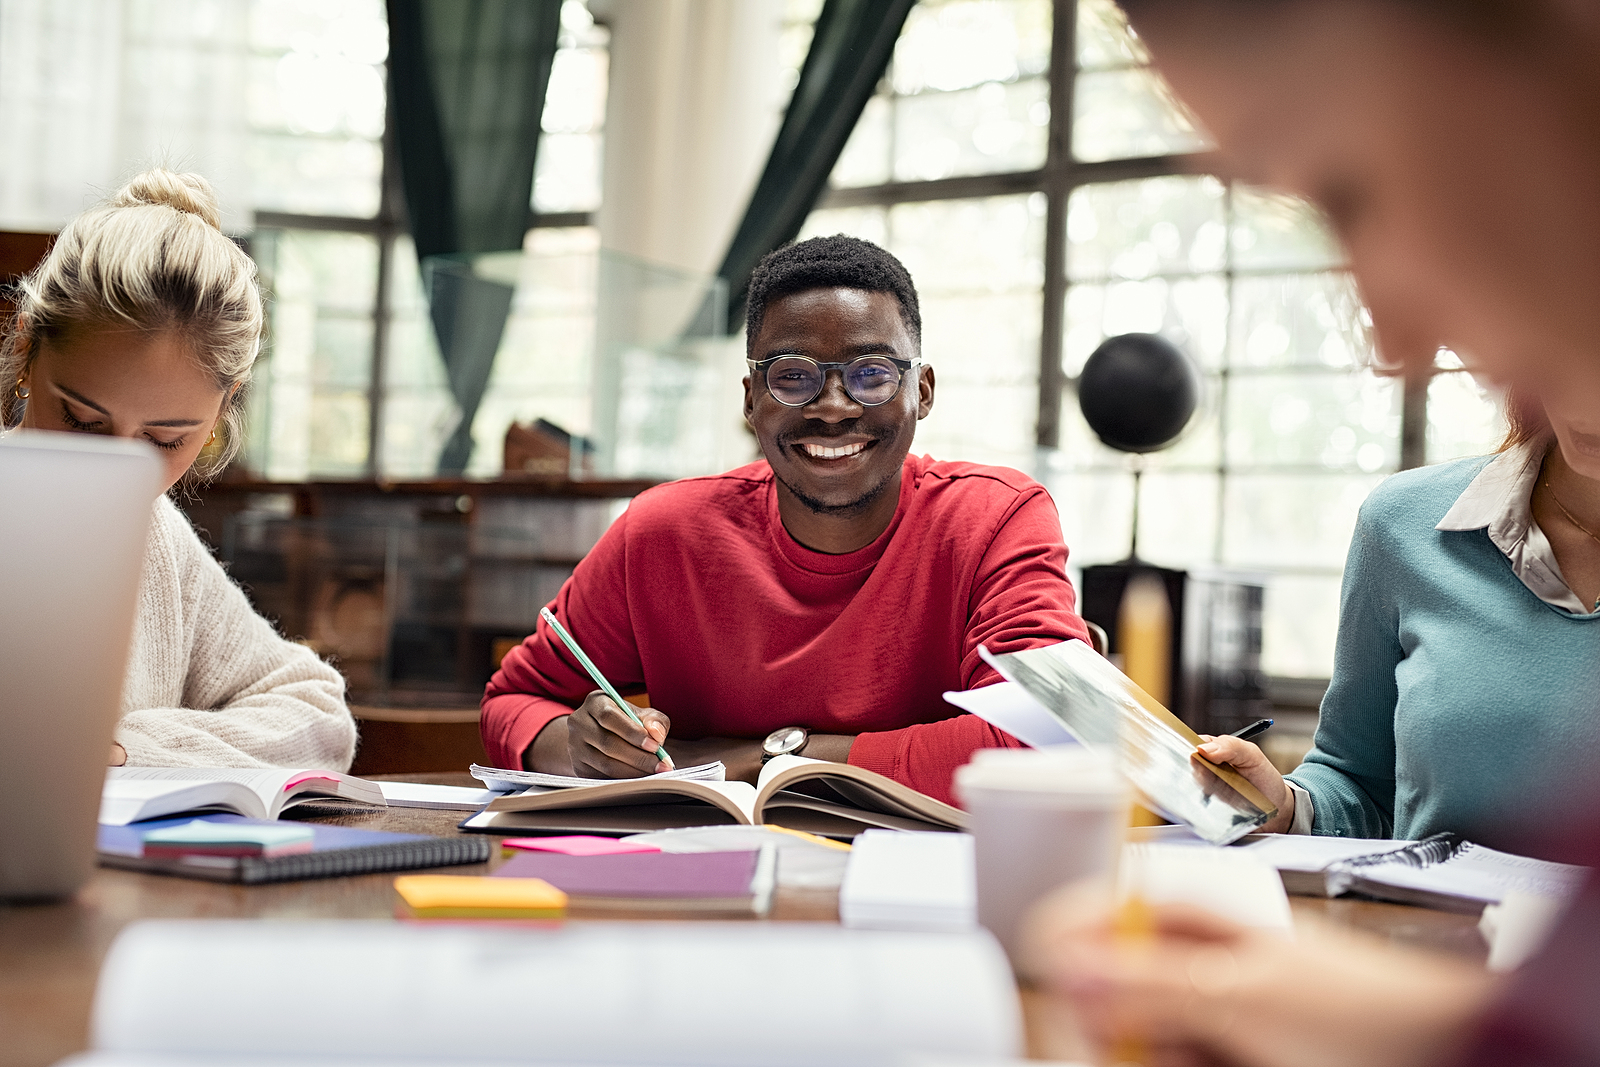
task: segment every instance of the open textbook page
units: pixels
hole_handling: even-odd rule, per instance
[[[737,781],[691,780],[660,775],[613,781],[584,779],[582,788],[550,788],[534,786],[492,801],[483,811],[460,824],[462,829],[492,832],[633,833],[689,826],[769,823],[847,841],[868,827],[905,830],[949,830],[966,828],[966,813],[881,775],[852,765],[782,755],[769,761],[761,771],[756,786]]]
[[[250,818],[275,819],[287,808],[316,799],[337,798],[386,807],[382,790],[374,783],[334,771],[311,769],[192,767],[109,767],[103,788],[99,820],[101,825],[126,825],[131,822],[192,811],[213,810],[230,812]]]
[[[423,927],[385,922],[164,921],[135,924],[119,935],[102,968],[92,1022],[92,1053],[68,1062],[78,1067],[130,1064],[335,1063],[481,1064],[528,1063],[674,1067],[890,1067],[919,1052],[961,1059],[998,1059],[1022,1054],[1021,1020],[1014,979],[999,947],[987,933],[937,934],[851,930],[823,924],[575,924],[553,929]],[[331,961],[359,980],[343,983],[337,996],[306,996],[307,961]],[[774,1032],[774,1006],[800,1023]]]
[[[868,828],[914,831],[945,831],[967,829],[967,813],[879,774],[851,765],[789,755],[772,758],[763,768],[757,782],[758,795],[754,821],[774,824],[847,841]]]
[[[593,787],[607,780],[529,771],[487,767],[472,763],[468,771],[489,789],[504,792],[532,788],[549,789]],[[725,765],[719,761],[706,764],[680,768],[641,777],[634,781],[674,780],[695,781],[725,781]]]

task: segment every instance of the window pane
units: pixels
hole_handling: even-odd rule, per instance
[[[1276,574],[1268,580],[1263,607],[1263,633],[1262,666],[1266,674],[1290,677],[1327,677],[1331,671],[1338,622],[1340,581],[1338,574]]]
[[[1146,49],[1128,27],[1125,16],[1113,0],[1078,0],[1076,33],[1077,65],[1080,70],[1093,70],[1147,65],[1150,58]]]
[[[1088,565],[1122,559],[1128,556],[1132,517],[1132,477],[1123,471],[1110,472],[1065,470],[1057,468],[1045,472],[1043,479],[1059,510],[1071,568],[1079,569]]]
[[[1084,72],[1076,78],[1072,148],[1075,158],[1088,162],[1198,151],[1206,147],[1208,142],[1159,76],[1149,68]]]
[[[601,196],[601,159],[609,61],[609,31],[595,24],[584,5],[567,0],[562,9],[562,31],[554,59],[541,122],[543,132],[538,151],[532,198],[533,209],[542,212],[592,211],[599,207]]]
[[[316,475],[351,475],[365,472],[368,450],[368,409],[377,254],[376,241],[369,235],[299,231],[261,231],[252,246],[261,270],[264,289],[270,294],[270,335],[266,358],[259,364],[253,414],[264,430],[251,464],[273,478],[293,480]]]
[[[780,85],[790,93],[796,85],[813,37],[814,25],[823,5],[823,0],[784,0],[782,17],[783,23],[779,47]]]
[[[252,60],[249,65],[249,101],[252,136],[249,152],[256,209],[368,217],[378,213],[382,139],[385,121],[384,63],[387,57],[387,24],[383,5],[375,0],[331,0],[313,5],[289,0],[253,0],[251,11]]]
[[[1036,439],[1040,296],[1036,290],[990,296],[930,295],[923,299],[924,338],[923,351],[937,374],[936,401],[930,416],[917,426],[915,449],[943,460],[966,460],[1024,467],[1031,461]]]
[[[1227,399],[1226,459],[1230,465],[1302,464],[1335,470],[1388,471],[1397,466],[1401,392],[1397,380],[1368,373],[1358,375],[1327,373],[1236,375],[1229,380]]]
[[[910,272],[921,294],[931,297],[950,292],[998,292],[1042,286],[1043,195],[1028,195],[898,204],[889,210],[891,248]]]
[[[1044,163],[1049,116],[1048,87],[1044,80],[1035,78],[1012,84],[991,83],[969,90],[900,97],[895,102],[895,179],[902,181],[933,180],[955,176],[1033,169]]]
[[[1361,319],[1361,304],[1353,280],[1343,273],[1297,274],[1238,278],[1235,282],[1229,365],[1236,368],[1287,367],[1332,368],[1352,371],[1369,363],[1370,349]]]
[[[1169,566],[1188,566],[1207,563],[1215,558],[1219,477],[1214,473],[1175,473],[1152,471],[1143,475],[1139,518],[1140,528],[1139,553],[1141,557]]]
[[[829,236],[841,233],[867,240],[882,246],[888,246],[887,227],[887,213],[885,209],[876,207],[828,209],[814,211],[809,215],[797,239],[802,240],[817,236]]]
[[[364,139],[257,133],[251,137],[249,152],[257,209],[303,214],[330,215],[369,218],[378,214],[383,153],[378,143]]]
[[[946,91],[1043,74],[1048,70],[1051,33],[1050,0],[925,0],[911,9],[896,47],[890,77],[895,92],[902,95],[932,90]]]
[[[533,190],[533,206],[536,211],[547,213],[597,210],[600,203],[602,137],[594,133],[545,133],[541,137],[536,160]]]
[[[1228,478],[1224,492],[1225,525],[1221,560],[1228,565],[1258,568],[1297,567],[1342,568],[1359,506],[1383,475],[1326,475],[1322,476],[1236,473]]]
[[[830,183],[837,188],[880,185],[890,180],[891,125],[893,106],[889,97],[879,94],[869,99],[830,176]]]
[[[1069,276],[1073,281],[1113,278],[1144,278],[1159,274],[1212,272],[1223,269],[1226,249],[1225,193],[1223,185],[1212,177],[1165,176],[1157,178],[1082,186],[1071,193],[1067,215]]]
[[[889,209],[889,247],[902,259],[918,286],[924,323],[923,351],[936,368],[938,387],[933,413],[918,428],[917,448],[941,458],[1024,465],[1032,455],[1035,432],[1042,267],[1043,197],[1034,195],[902,204]]]
[[[547,133],[588,133],[600,129],[604,125],[608,66],[608,51],[603,48],[564,47],[558,49],[553,59],[541,124],[542,130]]]
[[[430,476],[436,472],[439,455],[458,418],[458,409],[448,385],[422,288],[414,248],[409,236],[396,239],[391,270],[390,317],[385,374],[382,459],[384,476],[393,478]]]
[[[500,444],[510,423],[545,418],[573,434],[588,435],[591,426],[590,379],[595,330],[595,306],[599,252],[598,231],[590,227],[531,230],[516,266],[518,272],[512,309],[485,395],[472,425],[476,446],[467,472],[477,477],[499,474],[503,460]]]
[[[1465,370],[1436,374],[1428,386],[1427,459],[1429,463],[1492,453],[1499,445],[1506,432],[1506,423],[1496,398],[1481,386]]]
[[[1235,186],[1232,195],[1233,218],[1231,237],[1234,269],[1241,270],[1309,271],[1341,266],[1344,261],[1343,251],[1318,211],[1304,200]]]
[[[1207,369],[1220,368],[1227,332],[1228,287],[1222,275],[1205,275],[1197,277],[1153,278],[1141,281],[1119,281],[1107,285],[1081,284],[1070,287],[1066,300],[1066,331],[1063,362],[1068,376],[1076,378],[1090,355],[1107,337],[1129,332],[1156,333],[1166,337]]]

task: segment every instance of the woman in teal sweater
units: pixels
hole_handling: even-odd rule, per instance
[[[1592,761],[1600,735],[1600,414],[1600,371],[1591,382],[1574,374],[1540,404],[1513,399],[1507,406],[1513,431],[1500,454],[1407,471],[1388,479],[1365,501],[1355,530],[1345,572],[1335,664],[1312,751],[1285,781],[1254,745],[1223,736],[1201,748],[1210,757],[1229,760],[1279,804],[1279,814],[1266,830],[1375,838],[1420,838],[1443,830],[1481,837],[1487,824],[1561,794]]]

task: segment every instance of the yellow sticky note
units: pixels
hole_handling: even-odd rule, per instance
[[[404,906],[409,913],[420,918],[544,918],[559,917],[567,906],[567,895],[542,879],[436,875],[411,875],[396,878],[394,884]]]

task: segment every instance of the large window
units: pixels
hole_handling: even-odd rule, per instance
[[[430,476],[457,417],[422,296],[416,256],[403,229],[397,169],[385,128],[386,19],[382,0],[252,0],[250,85],[251,155],[258,212],[252,247],[271,301],[269,345],[257,372],[249,465],[270,478],[377,476],[392,478]],[[589,415],[569,379],[585,372],[592,339],[593,278],[598,241],[591,214],[598,206],[609,37],[579,0],[567,0],[547,97],[531,204],[529,246],[556,263],[513,311],[488,392],[473,426],[479,444],[468,473],[493,475],[500,470],[499,440],[512,418],[548,417],[581,430]]]
[[[1192,355],[1205,377],[1204,403],[1183,440],[1145,461],[1138,532],[1140,557],[1169,566],[1252,570],[1267,580],[1264,663],[1271,674],[1325,678],[1331,666],[1340,572],[1357,508],[1379,479],[1402,466],[1487,451],[1501,432],[1494,406],[1446,352],[1433,381],[1408,400],[1403,382],[1374,373],[1363,310],[1336,246],[1313,211],[1298,202],[1225,183],[1204,174],[1206,139],[1168,92],[1112,0],[923,0],[912,10],[890,70],[833,173],[831,192],[806,225],[806,235],[846,231],[883,243],[907,262],[924,300],[925,349],[939,376],[936,410],[919,430],[917,448],[942,458],[1000,462],[1031,470],[1051,487],[1077,567],[1124,558],[1131,543],[1135,462],[1098,442],[1077,411],[1075,381],[1089,355],[1105,337],[1124,332],[1162,333]]]

